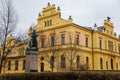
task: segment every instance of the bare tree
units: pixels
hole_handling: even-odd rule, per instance
[[[21,33],[20,31],[16,37],[16,42],[27,43],[28,41],[28,39],[27,32]]]
[[[18,18],[14,9],[12,0],[0,0],[0,4],[1,2],[0,7],[0,40],[1,48],[1,52],[0,56],[1,54],[0,61],[0,74],[2,71],[2,67],[5,61],[7,56],[11,50],[12,47],[9,46],[9,49],[8,46],[9,44],[10,46],[10,42],[7,42],[7,38],[14,30],[17,24],[18,20]]]
[[[66,49],[67,53],[66,54],[65,53],[66,57],[68,60],[70,64],[69,68],[70,66],[70,72],[72,70],[73,66],[73,62],[76,56],[76,52],[77,54],[78,50],[81,50],[77,48],[76,39],[74,38],[75,36],[70,32],[69,31],[68,36],[69,42],[67,47],[67,51]]]
[[[59,54],[58,53],[61,49],[61,45],[58,45],[59,41],[58,35],[54,32],[53,33],[49,39],[48,37],[48,44],[51,43],[49,46],[45,46],[50,48],[46,51],[44,51],[43,56],[44,56],[44,60],[48,62],[50,65],[52,73],[54,71],[55,63],[56,60]]]

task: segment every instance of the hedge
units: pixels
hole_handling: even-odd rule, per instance
[[[120,72],[114,72],[106,71],[108,72],[96,71],[82,71],[78,72],[55,72],[41,73],[21,73],[7,74],[1,74],[0,76],[0,80],[120,80]]]

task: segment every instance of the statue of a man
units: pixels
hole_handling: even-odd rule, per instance
[[[36,40],[37,35],[34,29],[31,35],[31,38],[29,44],[29,46],[30,48],[35,47],[37,48],[37,38]]]

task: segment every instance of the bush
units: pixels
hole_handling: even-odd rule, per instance
[[[102,71],[80,71],[78,72],[56,72],[42,73],[21,73],[17,74],[19,73],[15,74],[4,74],[0,75],[0,80],[120,80],[120,72]]]

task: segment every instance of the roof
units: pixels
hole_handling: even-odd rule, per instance
[[[102,32],[103,29],[104,31],[104,26],[99,26],[101,27],[97,27],[97,30]]]
[[[91,27],[83,26],[73,23],[75,25],[83,28],[91,31],[94,29]]]

